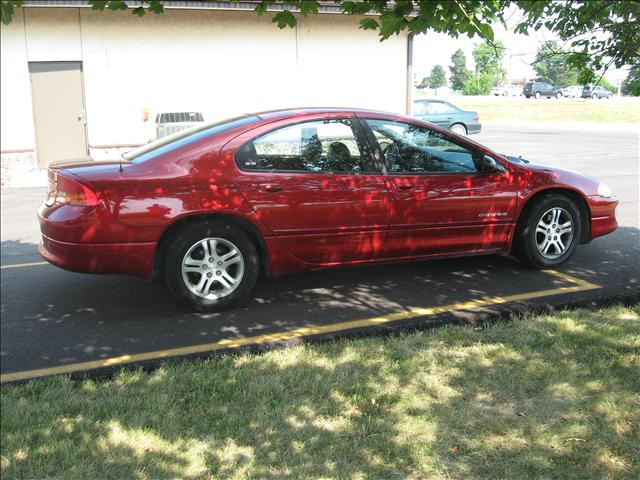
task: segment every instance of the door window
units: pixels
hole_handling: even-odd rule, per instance
[[[482,167],[482,154],[456,142],[444,134],[421,126],[393,121],[370,119],[366,121],[378,142],[386,163],[389,173],[426,174],[459,173],[479,173]]]
[[[441,102],[431,102],[427,105],[429,105],[428,109],[430,114],[445,114],[453,112],[453,108],[449,105]]]
[[[350,119],[327,119],[291,125],[268,133],[244,145],[235,154],[237,165],[244,170],[261,171],[327,173],[356,173],[371,172],[375,170],[368,156],[364,154],[353,123]]]
[[[420,116],[428,114],[428,102],[424,102],[422,101],[420,102],[415,102],[414,105],[414,109],[413,114],[416,115],[420,115]]]

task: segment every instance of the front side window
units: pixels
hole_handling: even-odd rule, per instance
[[[444,134],[421,126],[393,121],[370,119],[366,121],[377,140],[387,165],[388,173],[434,174],[439,173],[479,173],[482,168],[482,154],[455,142]]]
[[[415,102],[414,105],[414,110],[413,114],[416,115],[425,115],[429,112],[427,110],[428,102],[424,102],[420,101],[422,102]]]
[[[236,162],[241,169],[255,171],[273,171],[331,173],[343,172],[358,173],[372,171],[369,160],[364,154],[351,119],[331,119],[308,122],[292,125],[270,132],[242,146],[235,154]]]

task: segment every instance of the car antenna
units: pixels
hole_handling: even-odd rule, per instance
[[[122,152],[120,155],[119,164],[119,171],[121,175],[124,172],[122,162],[123,156]]]

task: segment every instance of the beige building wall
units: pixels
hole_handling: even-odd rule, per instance
[[[141,144],[153,137],[155,113],[165,111],[202,111],[207,121],[261,110],[302,106],[337,106],[370,108],[403,113],[405,109],[406,95],[407,36],[403,35],[380,43],[376,32],[359,30],[358,19],[330,14],[301,18],[297,29],[278,29],[268,15],[259,17],[253,12],[198,10],[168,10],[162,15],[148,14],[141,19],[128,12],[97,12],[87,8],[23,8],[9,26],[2,25],[1,69],[2,75],[2,132],[0,148],[3,152],[15,150],[34,150],[34,131],[27,61],[83,61],[88,142],[93,158],[104,158],[120,153],[113,146]],[[144,109],[149,110],[149,121],[143,122]]]

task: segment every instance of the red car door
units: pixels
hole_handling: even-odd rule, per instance
[[[230,164],[235,185],[268,227],[290,253],[304,262],[321,265],[372,259],[378,257],[383,249],[389,213],[389,200],[386,184],[379,170],[374,164],[369,145],[362,133],[358,120],[351,113],[317,115],[280,121],[263,126],[239,136],[224,147],[222,156],[235,158]]]
[[[419,125],[374,118],[362,121],[370,128],[369,137],[385,161],[387,171],[385,177],[391,196],[390,224],[385,251],[385,256],[394,257],[498,251],[504,249],[513,225],[517,199],[516,184],[510,171],[498,162],[456,138]]]

